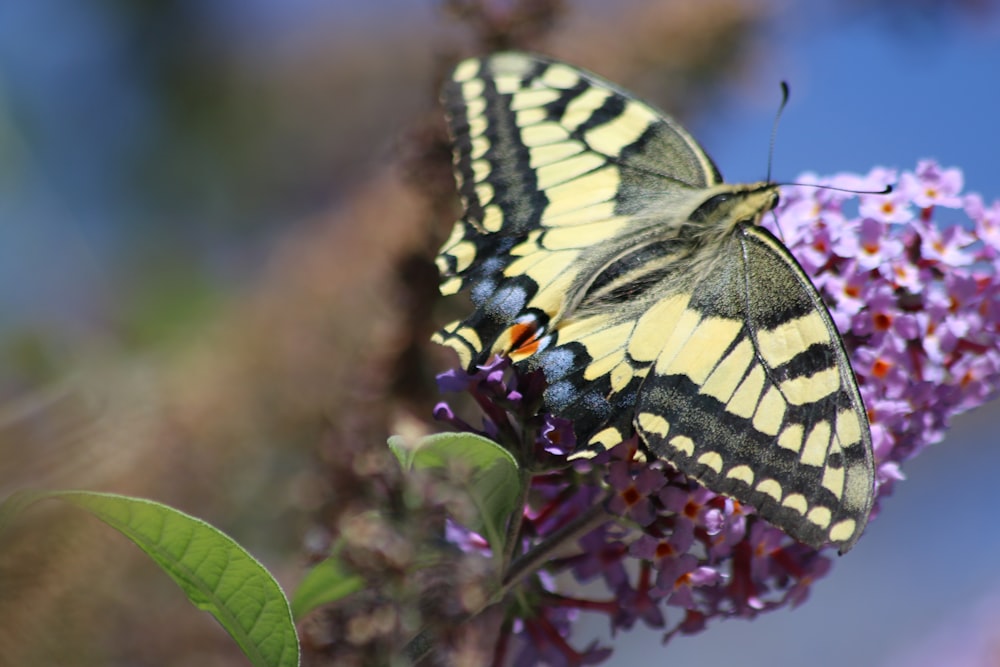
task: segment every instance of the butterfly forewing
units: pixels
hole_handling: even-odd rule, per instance
[[[497,353],[510,356],[521,369],[541,369],[546,376],[545,409],[574,422],[580,456],[590,456],[638,433],[647,452],[668,461],[709,488],[754,506],[760,515],[798,539],[817,547],[830,541],[846,552],[862,532],[872,503],[873,466],[868,422],[846,353],[820,296],[787,250],[771,234],[754,226],[778,199],[772,184],[724,185],[712,161],[674,120],[599,78],[562,63],[517,53],[507,53],[461,63],[442,93],[454,142],[455,171],[465,211],[438,257],[443,294],[469,289],[475,309],[467,319],[445,326],[434,339],[457,350],[462,364],[470,369]]]
[[[437,340],[455,348],[466,367],[482,362],[494,352],[507,353],[519,342],[511,327],[525,317],[540,334],[551,328],[603,264],[613,260],[660,219],[649,214],[675,208],[703,188],[721,181],[718,171],[692,138],[669,118],[604,81],[562,63],[511,53],[465,61],[456,68],[442,95],[453,139],[455,171],[465,210],[437,259],[445,295],[469,288],[478,312],[464,322],[448,325]]]

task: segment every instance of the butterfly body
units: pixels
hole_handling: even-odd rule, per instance
[[[507,355],[523,369],[545,372],[545,410],[573,421],[579,448],[574,456],[592,456],[638,433],[646,453],[668,461],[709,488],[754,506],[762,516],[811,546],[832,542],[845,551],[861,536],[872,502],[874,472],[868,422],[843,344],[818,293],[790,253],[758,223],[778,202],[778,186],[765,182],[742,185],[725,184],[711,159],[675,121],[600,78],[562,63],[514,52],[461,62],[442,93],[454,142],[456,175],[465,210],[437,259],[445,295],[468,289],[476,310],[468,318],[445,326],[434,339],[456,350],[463,365],[471,369],[496,354]]]

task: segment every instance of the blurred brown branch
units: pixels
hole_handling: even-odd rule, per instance
[[[768,17],[765,5],[751,0],[713,0],[696,6],[682,2],[632,2],[617,12],[592,6],[586,13],[570,3],[514,3],[501,13],[498,3],[446,2],[474,38],[468,50],[442,41],[437,60],[428,57],[433,34],[417,34],[400,43],[394,31],[366,36],[369,61],[328,57],[322,66],[299,71],[295,87],[322,87],[329,76],[340,76],[362,95],[369,86],[378,92],[378,113],[391,118],[394,103],[412,109],[413,125],[391,164],[353,175],[354,188],[335,212],[301,225],[273,249],[257,280],[175,349],[136,359],[108,353],[88,364],[65,392],[42,398],[0,421],[0,488],[7,492],[19,486],[76,487],[131,493],[167,502],[221,526],[262,557],[289,589],[299,575],[298,542],[318,517],[319,549],[344,515],[379,503],[386,489],[366,485],[386,464],[384,441],[388,433],[434,429],[427,419],[436,394],[432,375],[451,361],[427,342],[430,333],[448,317],[437,303],[433,254],[458,212],[452,192],[449,154],[439,111],[430,107],[429,81],[440,80],[457,56],[504,47],[537,49],[595,70],[674,110],[689,112],[711,82],[737,74],[753,60],[755,28]],[[0,549],[0,664],[244,664],[229,640],[128,545],[79,516],[49,508],[33,512]],[[336,129],[351,154],[384,141],[386,126],[366,119],[352,135],[349,124]],[[389,59],[413,75],[393,82],[366,77],[364,66]]]

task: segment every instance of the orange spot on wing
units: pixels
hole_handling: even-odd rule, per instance
[[[539,343],[539,329],[536,323],[532,322],[526,323],[516,323],[510,327],[509,331],[511,343],[511,349],[508,355],[515,361],[529,357],[538,351]]]

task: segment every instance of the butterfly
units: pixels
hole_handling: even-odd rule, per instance
[[[442,101],[449,121],[458,189],[465,211],[437,256],[443,295],[469,290],[475,311],[435,333],[434,341],[453,348],[469,371],[497,354],[508,356],[521,371],[541,370],[545,375],[544,410],[572,421],[578,443],[574,457],[591,457],[637,434],[645,456],[663,459],[707,488],[753,506],[759,515],[797,540],[817,548],[832,542],[843,554],[856,543],[866,524],[873,503],[874,463],[868,419],[844,345],[815,286],[782,243],[757,223],[779,203],[775,183],[728,184],[700,145],[674,119],[597,76],[561,62],[512,51],[461,61],[443,88]]]

